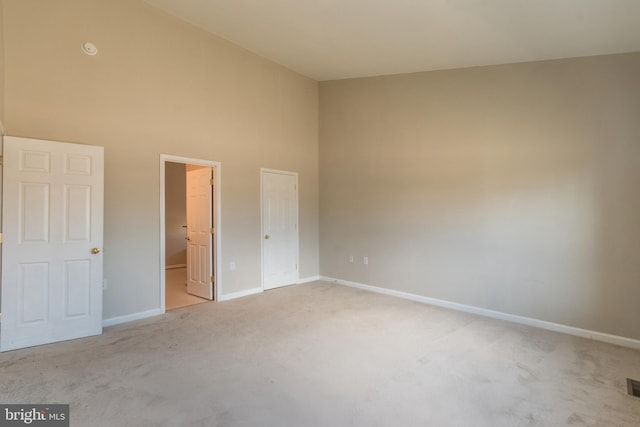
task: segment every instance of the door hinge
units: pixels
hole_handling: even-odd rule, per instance
[[[211,228],[210,231],[211,234],[214,235],[215,235],[215,228]]]
[[[298,265],[296,262],[295,267],[296,271],[298,269]]]
[[[215,182],[214,178],[211,178],[210,181],[210,185],[213,186],[214,186]]]
[[[4,165],[3,164],[3,155],[0,155],[0,166]]]
[[[215,276],[211,276],[211,283],[214,284],[215,284]]]
[[[0,244],[4,243],[3,242],[3,234],[4,233],[0,232]]]

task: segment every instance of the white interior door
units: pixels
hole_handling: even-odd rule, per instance
[[[2,301],[2,315],[0,345],[2,351],[99,334],[102,332],[103,228],[103,148],[92,146],[10,137],[4,137],[3,202]]]
[[[215,280],[213,268],[213,230],[212,225],[213,201],[212,168],[203,166],[187,165],[186,180],[187,192],[187,292],[194,295],[211,300],[213,299],[213,285]]]
[[[262,276],[263,288],[268,289],[293,284],[298,281],[298,204],[297,173],[267,170],[261,170],[262,197]]]

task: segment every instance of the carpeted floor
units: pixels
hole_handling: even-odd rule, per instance
[[[332,426],[594,426],[640,426],[640,399],[626,394],[626,377],[640,379],[640,351],[466,314],[327,283],[317,282],[284,288],[232,301],[198,305],[172,311],[160,317],[105,329],[102,336],[0,354],[0,403],[71,403],[71,426]]]

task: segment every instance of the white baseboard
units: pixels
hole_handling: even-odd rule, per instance
[[[263,288],[254,288],[246,290],[245,290],[232,293],[223,295],[219,297],[219,301],[226,301],[251,295],[263,292]]]
[[[320,276],[316,275],[317,276],[311,276],[304,278],[300,278],[297,282],[296,284],[302,284],[311,282],[321,280]]]
[[[102,326],[105,327],[116,325],[129,322],[159,315],[164,313],[159,309],[155,309],[146,311],[135,313],[128,315],[120,316],[102,320]]]
[[[324,276],[320,276],[321,280],[369,291],[441,307],[511,322],[535,327],[585,338],[617,345],[635,349],[640,349],[640,340],[623,337],[579,328],[511,314],[486,309],[428,297],[418,295],[400,291],[377,287],[359,283]]]
[[[175,264],[173,265],[167,265],[165,266],[165,270],[177,269],[182,268],[186,268],[187,266],[187,264]]]
[[[102,323],[103,327],[106,327],[128,322],[142,319],[162,314],[164,313],[159,309],[155,309],[147,311],[108,319],[104,319]],[[251,295],[263,292],[262,288],[259,287],[227,294],[220,296],[219,301],[226,301]],[[313,276],[302,279],[297,282],[299,284],[320,280],[320,276]],[[165,268],[169,269],[170,265]]]

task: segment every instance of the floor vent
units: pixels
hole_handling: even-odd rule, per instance
[[[639,397],[640,397],[640,381],[634,380],[627,378],[627,386],[628,394],[632,396]]]

